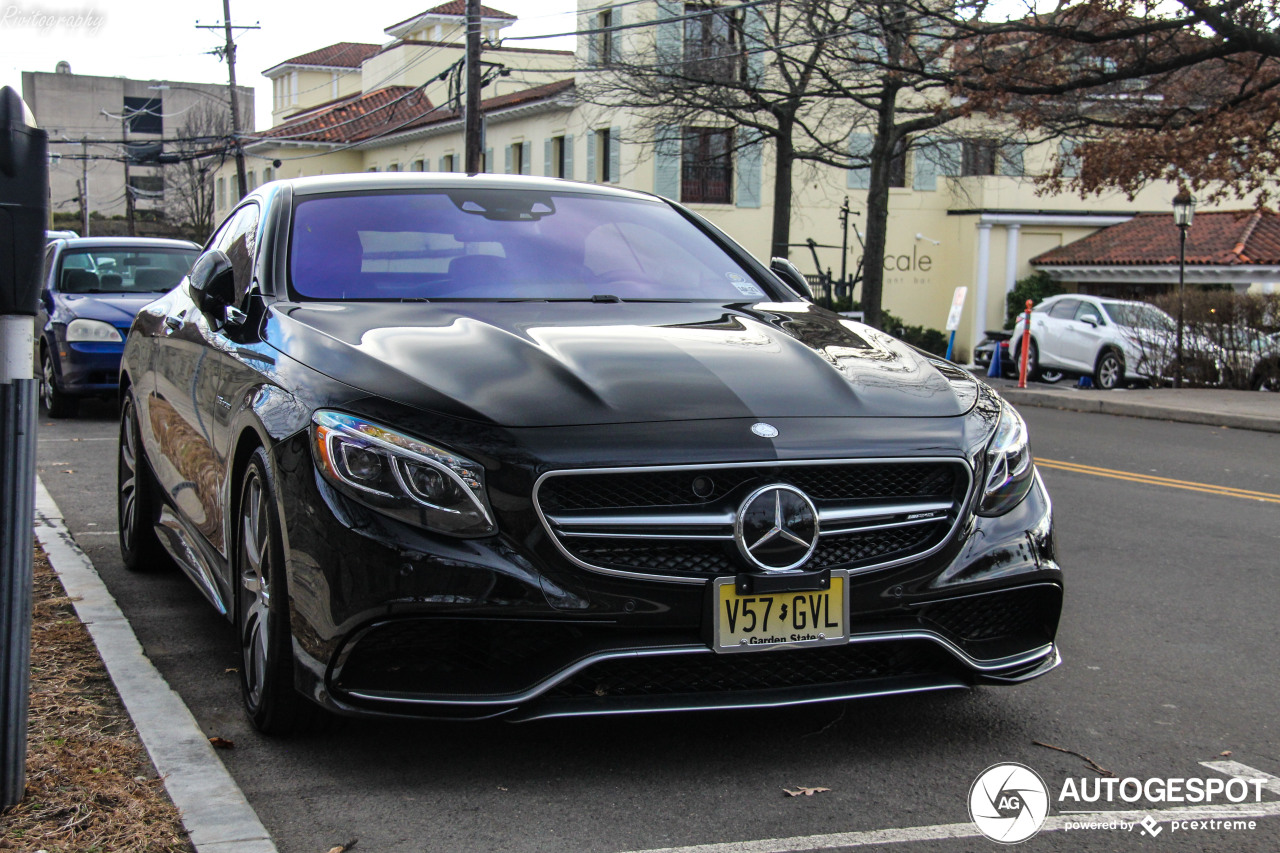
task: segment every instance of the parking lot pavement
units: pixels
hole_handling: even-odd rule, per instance
[[[1280,433],[1280,394],[1224,389],[1190,388],[1179,389],[1161,388],[1120,389],[1101,391],[1094,388],[1081,389],[1068,384],[1029,383],[1027,389],[1018,389],[1016,380],[982,378],[1016,406],[1033,406],[1083,412],[1089,412]]]

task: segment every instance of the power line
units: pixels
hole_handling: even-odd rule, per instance
[[[659,18],[651,21],[646,21],[559,33],[535,36],[515,36],[502,39],[504,41],[534,40],[561,37],[610,33],[625,30],[653,27],[709,16],[718,15],[774,3],[778,0],[748,0],[745,2],[727,6],[711,7],[683,15]]]

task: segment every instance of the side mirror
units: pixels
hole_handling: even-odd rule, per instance
[[[1086,323],[1095,328],[1101,324],[1100,318],[1096,315],[1091,313],[1080,316],[1080,321]]]
[[[780,257],[772,257],[770,265],[770,269],[786,284],[799,295],[811,302],[815,299],[807,280],[796,265],[787,259]]]
[[[188,287],[193,300],[200,311],[217,323],[225,322],[228,308],[234,302],[235,294],[233,268],[230,259],[223,251],[213,250],[200,257],[194,265],[188,275]]]

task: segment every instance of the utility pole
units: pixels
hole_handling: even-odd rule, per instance
[[[480,29],[481,7],[480,0],[466,0],[466,91],[464,128],[465,140],[465,170],[469,176],[480,173],[483,145],[483,127],[480,109],[481,95],[481,33]]]
[[[196,27],[200,29],[223,29],[225,38],[224,46],[213,51],[226,59],[229,73],[229,95],[235,163],[236,163],[239,198],[243,198],[248,193],[248,186],[244,155],[239,136],[241,126],[240,122],[235,71],[236,48],[233,37],[233,28],[229,6],[230,0],[223,0],[224,19],[221,25],[202,25],[197,22]],[[237,25],[235,29],[248,30],[261,28],[256,25]]]
[[[135,206],[132,188],[130,182],[130,163],[131,155],[129,145],[128,124],[130,116],[130,112],[127,107],[123,110],[122,119],[122,138],[124,142],[123,149],[124,155],[123,160],[127,231],[129,236],[136,236],[135,223]]]
[[[90,214],[89,201],[90,197],[89,186],[88,165],[89,161],[87,137],[82,137],[81,143],[82,147],[82,173],[81,192],[82,220],[82,237],[90,237]]]

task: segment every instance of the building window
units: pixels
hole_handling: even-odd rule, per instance
[[[550,177],[565,178],[569,177],[566,173],[566,141],[565,136],[561,135],[552,138],[551,143]]]
[[[424,171],[424,159],[413,160],[410,167],[410,171],[419,172]]]
[[[601,67],[610,66],[614,58],[614,33],[610,30],[613,26],[614,14],[613,9],[606,9],[598,12],[596,29],[604,30],[598,34],[599,53],[598,62]]]
[[[455,162],[455,154],[449,153],[451,154],[445,154],[441,159],[441,172],[452,172],[456,171]]]
[[[514,142],[509,147],[509,161],[510,165],[509,174],[523,174],[524,170],[523,154],[524,148],[522,142]]]
[[[736,12],[701,3],[688,3],[684,7],[686,18],[684,24],[684,71],[688,75],[716,80],[732,80],[741,78],[741,19]]]
[[[290,72],[290,87],[289,104],[295,104],[298,102],[299,86],[299,76],[297,71]]]
[[[732,167],[732,130],[708,128],[685,128],[683,136],[680,200],[686,203],[731,203]]]
[[[963,141],[961,153],[961,176],[989,176],[997,174],[996,165],[999,143],[993,139],[974,139]]]
[[[387,167],[386,172],[400,172],[400,167],[398,163],[392,163]]]
[[[273,171],[272,167],[268,166],[264,167],[262,181],[264,184],[269,182],[274,179]]]
[[[616,181],[618,176],[612,175],[610,166],[612,146],[614,143],[610,128],[604,128],[595,131],[596,141],[596,165],[594,178],[596,182],[607,183]]]
[[[900,138],[896,144],[889,164],[888,185],[893,188],[903,188],[907,187],[906,178],[907,169],[906,167],[908,143],[906,138]]]
[[[163,135],[162,102],[160,98],[142,98],[125,96],[123,106],[123,113],[126,118],[126,125],[129,132],[159,135]]]

